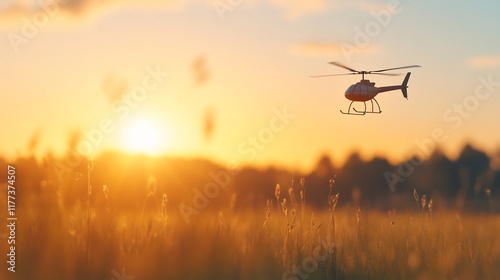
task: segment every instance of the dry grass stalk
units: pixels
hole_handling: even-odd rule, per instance
[[[393,209],[388,211],[388,215],[391,221],[391,230],[393,230],[395,225],[395,209]],[[412,219],[410,216],[410,223],[412,223]]]
[[[339,194],[334,195],[332,194],[333,190],[334,179],[330,179],[330,193],[328,196],[328,203],[330,207],[330,245],[332,249],[335,243],[335,233],[336,229],[335,225],[334,212],[336,206],[339,198]]]
[[[266,233],[267,233],[268,228],[268,224],[270,220],[273,206],[273,201],[271,199],[267,199],[266,202],[266,218],[264,222],[263,227]]]
[[[291,207],[296,210],[298,207],[297,199],[296,198],[294,194],[293,189],[291,186],[288,190],[288,192],[291,202]]]
[[[91,177],[91,173],[93,169],[94,165],[93,159],[91,156],[88,161],[87,170],[87,201],[87,265],[89,266],[90,255],[91,227],[91,196],[92,192]]]
[[[417,204],[418,210],[421,211],[419,199],[418,192],[417,194],[416,188],[414,188],[413,195],[415,200]]]
[[[426,201],[427,203],[426,199],[426,195],[425,194],[422,196],[421,203],[421,207],[422,213],[423,211],[426,207]]]
[[[281,189],[279,184],[276,184],[275,193],[275,197],[277,202],[278,208],[280,204],[280,199]]]
[[[301,206],[301,223],[303,223],[305,210],[305,193],[306,195],[305,188],[305,178],[301,178],[300,181],[301,188],[300,192]]]
[[[228,232],[229,228],[229,226],[222,212],[219,212],[219,233],[224,233]]]
[[[103,192],[105,197],[106,205],[106,211],[109,212],[110,212],[109,203],[109,198],[108,200],[109,192],[109,187],[107,185],[103,185]]]
[[[434,200],[430,199],[428,205],[429,212],[432,219],[433,205],[433,201]]]
[[[92,187],[90,179],[91,177],[91,173],[93,169],[94,165],[93,159],[94,158],[90,157],[88,163],[88,167],[87,171],[88,178],[87,191],[89,198],[92,192]]]
[[[283,243],[282,258],[282,262],[284,266],[287,262],[287,250],[288,238],[290,231],[289,225],[288,222],[288,213],[287,202],[286,198],[283,198],[283,200],[281,203],[282,211],[284,215],[284,221],[282,229]]]
[[[157,189],[157,181],[155,177],[153,176],[149,176],[147,181],[147,185],[148,193],[144,201],[141,217],[144,218],[144,213],[145,215],[146,210],[149,210],[153,209],[158,212],[157,208],[158,204],[154,197],[155,194]]]
[[[286,198],[283,198],[283,200],[281,204],[282,208],[282,211],[286,218],[288,214],[287,202]]]
[[[492,209],[491,194],[491,189],[487,188],[486,190],[485,188],[485,193],[487,197],[487,209],[491,211]]]
[[[360,221],[361,211],[360,207],[358,207],[356,217],[357,224],[356,225],[356,237],[359,237],[360,225]]]
[[[166,210],[167,204],[167,195],[164,193],[162,197],[162,205],[161,203],[163,216],[165,219],[167,216],[167,208]]]
[[[287,225],[288,233],[289,233],[294,229],[295,225],[296,215],[295,216],[296,212],[297,211],[293,210],[291,211],[292,215],[292,219],[290,223],[287,223]]]

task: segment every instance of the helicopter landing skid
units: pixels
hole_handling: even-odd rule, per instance
[[[343,112],[342,110],[339,111],[343,114],[352,115],[358,115],[360,116],[365,115],[366,110],[366,106],[365,102],[363,102],[365,106],[365,112],[363,112],[357,111],[354,107],[353,110],[355,112],[351,112],[351,110],[352,104],[356,101],[351,101],[350,106],[349,104],[348,110],[347,112]]]
[[[382,113],[381,109],[379,104],[375,98],[374,97],[371,101],[370,99],[371,105],[371,111],[367,111],[367,109],[366,102],[363,102],[364,106],[364,110],[362,111],[356,110],[356,108],[352,108],[354,112],[351,112],[351,110],[352,104],[356,101],[352,101],[350,104],[347,112],[343,112],[342,110],[339,111],[343,114],[355,115],[362,116],[366,114],[378,114]],[[374,100],[378,108],[378,111],[374,111],[374,104],[373,102]]]
[[[345,112],[344,113],[341,109],[340,111],[341,113],[347,115],[355,115],[362,116],[366,114],[367,113],[361,112],[362,111],[352,110],[355,112],[349,112],[351,111]]]

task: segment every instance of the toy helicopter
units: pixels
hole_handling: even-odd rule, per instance
[[[340,74],[310,76],[313,77],[325,77],[347,75],[354,75],[361,74],[362,78],[360,82],[352,85],[345,91],[345,97],[351,101],[347,112],[339,111],[343,114],[356,115],[363,115],[370,113],[380,114],[382,112],[379,104],[375,97],[378,94],[382,92],[397,90],[401,90],[404,97],[407,99],[407,85],[411,72],[407,73],[401,85],[379,87],[375,87],[375,83],[364,79],[364,74],[372,74],[392,76],[395,76],[399,74],[382,73],[382,72],[401,69],[420,67],[419,65],[415,65],[392,68],[369,71],[359,71],[343,65],[337,62],[330,62],[328,63],[348,70],[352,73]],[[353,107],[352,107],[354,102],[363,102],[364,106],[364,110],[360,111]],[[371,111],[367,111],[366,101],[370,101],[371,105]],[[374,111],[374,100],[378,110]],[[354,111],[351,113],[351,106]]]

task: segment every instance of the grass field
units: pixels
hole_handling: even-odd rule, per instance
[[[157,211],[146,210],[141,213],[114,212],[113,204],[76,205],[65,210],[60,202],[57,190],[45,189],[37,199],[24,202],[25,206],[20,210],[17,232],[17,262],[15,274],[2,269],[2,279],[190,279],[500,279],[500,218],[493,215],[469,215],[446,211],[432,212],[427,203],[420,211],[400,213],[396,211],[387,212],[365,211],[361,208],[335,208],[337,197],[332,194],[328,197],[330,209],[321,211],[310,208],[303,201],[278,190],[275,199],[268,201],[267,207],[256,212],[232,212],[229,202],[227,209],[220,212],[202,211],[187,223],[174,207],[167,208],[168,200],[161,197]],[[152,203],[153,196],[145,198],[145,204]]]

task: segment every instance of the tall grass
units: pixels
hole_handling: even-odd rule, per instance
[[[306,204],[307,182],[300,180],[300,202],[295,198],[293,185],[284,196],[279,185],[275,186],[274,198],[269,198],[264,209],[257,212],[232,212],[232,207],[218,211],[204,210],[187,224],[174,208],[167,208],[167,194],[157,197],[150,191],[145,199],[145,206],[141,213],[121,212],[114,211],[109,188],[103,188],[106,199],[91,206],[90,176],[92,168],[89,163],[88,174],[88,205],[47,210],[45,219],[39,220],[32,209],[25,209],[18,230],[19,247],[18,256],[18,271],[16,275],[0,272],[1,279],[114,279],[114,272],[125,273],[135,279],[383,279],[500,279],[500,219],[494,216],[482,215],[467,215],[444,211],[435,211],[432,200],[428,201],[414,192],[419,212],[400,213],[394,210],[390,214],[358,208],[337,208],[340,196],[335,190],[334,179],[324,187],[330,190],[325,198],[330,208],[326,210],[317,210]],[[61,215],[63,222],[56,224],[48,223],[54,215]],[[101,208],[114,217],[108,220],[97,212]],[[149,203],[162,205],[158,208],[148,207]],[[422,215],[423,210],[428,209],[429,215]]]
[[[90,259],[91,235],[91,214],[92,192],[91,175],[94,165],[93,159],[91,156],[88,161],[87,170],[87,253],[86,260],[88,268],[86,269],[90,270],[90,266],[89,263]]]

